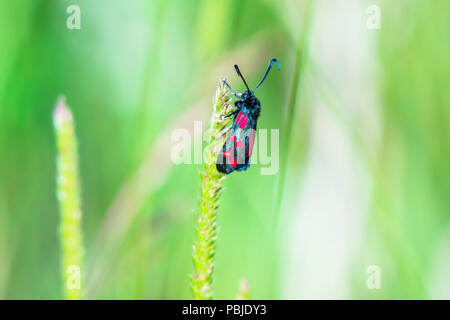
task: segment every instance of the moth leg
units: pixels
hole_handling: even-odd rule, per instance
[[[228,121],[218,130],[223,131],[229,131],[231,126],[230,125],[229,120],[235,116],[239,111],[240,110],[235,110],[229,114],[223,115],[222,114],[222,119]]]
[[[241,109],[237,108],[236,109],[229,113],[230,114],[226,114],[225,113],[224,118],[227,119],[234,117],[240,110]]]
[[[222,129],[219,131],[222,133],[218,136],[216,136],[212,139],[217,140],[218,140],[225,136],[229,131],[230,129]]]

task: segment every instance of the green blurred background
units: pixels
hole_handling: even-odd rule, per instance
[[[52,113],[57,96],[64,94],[73,110],[79,146],[82,189],[85,266],[82,271],[86,299],[191,299],[188,277],[192,270],[191,254],[195,224],[193,212],[198,208],[201,165],[174,165],[170,162],[171,132],[175,128],[193,129],[193,119],[202,120],[206,128],[218,79],[225,76],[236,91],[243,91],[243,85],[234,73],[233,65],[238,62],[249,83],[257,84],[272,56],[280,60],[281,72],[273,71],[257,93],[263,105],[258,128],[278,129],[285,138],[288,119],[293,120],[284,185],[279,186],[280,175],[260,175],[261,165],[254,165],[246,172],[227,177],[218,219],[219,229],[214,291],[216,298],[234,299],[242,278],[248,278],[253,299],[333,298],[370,299],[393,298],[450,298],[450,10],[450,2],[444,0],[354,1],[314,1],[310,11],[302,0],[131,0],[21,0],[0,2],[0,299],[59,299],[63,298],[56,190],[56,157]],[[73,3],[81,7],[81,30],[66,29],[66,8]],[[374,4],[381,8],[381,30],[371,30],[366,25],[368,6]],[[381,271],[381,290],[369,290],[366,285],[369,265],[378,265]],[[295,63],[302,39],[306,39],[301,73],[296,72]],[[288,108],[292,94],[297,93],[293,111]],[[277,211],[277,193],[282,194],[281,207]]]

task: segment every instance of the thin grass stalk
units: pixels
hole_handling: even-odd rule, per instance
[[[62,268],[64,284],[64,297],[68,300],[77,300],[82,298],[81,275],[83,253],[81,223],[82,216],[80,200],[80,194],[78,164],[77,141],[75,134],[73,118],[71,111],[67,106],[64,98],[60,98],[57,103],[54,112],[53,117],[57,146],[57,197],[59,201],[60,213],[60,228],[59,233],[62,252]]]
[[[231,121],[230,114],[232,110],[231,101],[227,87],[221,81],[216,92],[210,127],[208,135],[208,145],[205,152],[205,158],[204,171],[200,173],[201,181],[201,199],[199,205],[199,210],[196,216],[197,227],[196,228],[196,240],[194,241],[192,257],[195,271],[191,277],[191,288],[194,298],[198,300],[209,300],[213,298],[212,283],[213,283],[214,261],[217,237],[217,226],[216,221],[219,202],[222,189],[222,183],[226,176],[216,170],[216,161],[223,144],[226,136],[225,131]]]

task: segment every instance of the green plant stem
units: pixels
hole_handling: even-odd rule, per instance
[[[220,82],[216,94],[209,133],[208,145],[205,154],[205,158],[204,171],[200,175],[202,183],[201,190],[201,198],[199,207],[199,211],[196,215],[197,228],[196,229],[196,239],[193,246],[193,260],[195,272],[191,277],[191,287],[194,298],[200,300],[207,300],[213,298],[212,286],[214,266],[214,260],[217,237],[217,229],[216,220],[219,201],[222,188],[222,183],[226,176],[216,170],[216,161],[225,139],[223,132],[232,119],[227,117],[232,109],[228,89]]]
[[[81,269],[83,253],[81,226],[82,212],[81,214],[80,199],[78,165],[77,142],[75,133],[72,113],[66,105],[64,98],[60,98],[57,103],[54,112],[53,118],[57,144],[57,197],[59,201],[61,219],[59,232],[62,250],[62,268],[64,283],[64,295],[65,299],[74,300],[82,298],[81,277]]]

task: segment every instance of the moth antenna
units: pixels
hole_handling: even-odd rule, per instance
[[[272,67],[273,63],[275,62],[277,66],[278,70],[280,70],[280,66],[278,60],[276,59],[271,59],[271,60],[267,69],[262,79],[252,92],[252,93],[258,88],[259,88],[262,83],[263,83]]]
[[[239,99],[240,99],[240,97],[231,87],[226,81],[225,79],[222,79],[222,81],[229,89],[233,95]]]
[[[247,88],[247,90],[251,92],[251,91],[248,86],[244,78],[241,73],[237,64],[235,65],[234,66],[234,67],[238,75],[240,76],[244,83]]]

